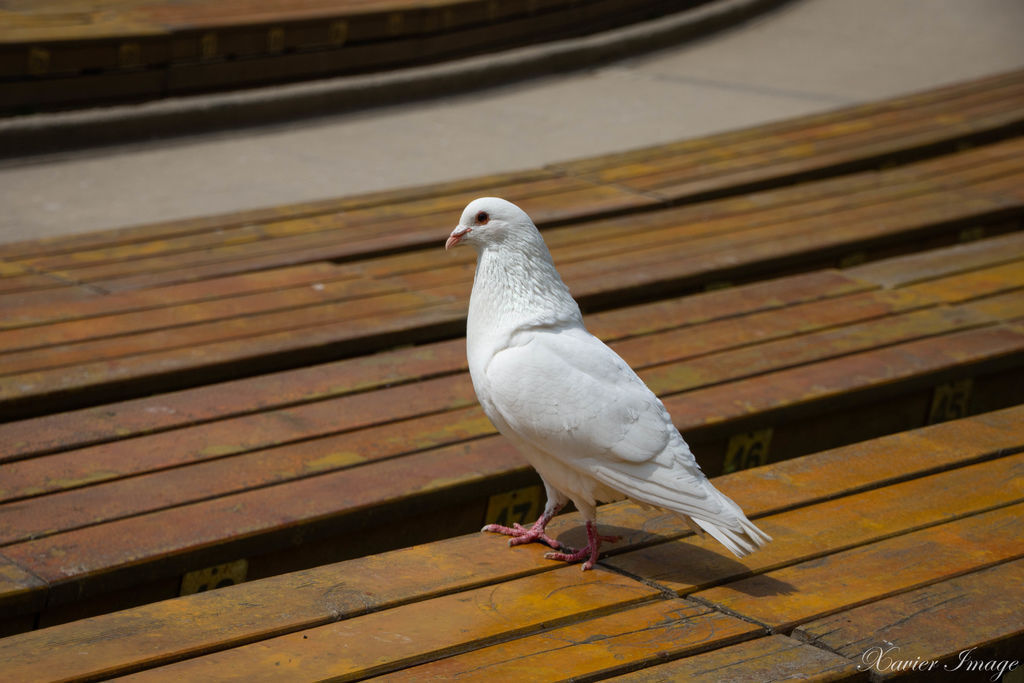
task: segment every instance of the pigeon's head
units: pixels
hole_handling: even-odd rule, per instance
[[[532,241],[539,238],[539,233],[528,215],[516,205],[503,199],[492,197],[477,198],[469,203],[463,212],[458,225],[451,233],[445,244],[446,250],[459,244],[468,244],[474,246],[478,251],[488,246],[517,241]]]

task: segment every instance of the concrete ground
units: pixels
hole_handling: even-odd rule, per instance
[[[887,97],[1024,66],[1024,3],[1019,0],[795,0],[748,22],[678,47],[596,68],[456,96],[282,125],[0,162],[0,243],[338,196],[539,166],[545,163],[672,141]]]

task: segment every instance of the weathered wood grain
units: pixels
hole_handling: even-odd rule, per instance
[[[603,677],[610,673],[728,644],[761,633],[759,627],[687,601],[670,599],[528,636],[486,647],[480,647],[433,662],[390,672],[375,680],[411,681],[455,679],[465,677],[495,677],[502,680],[560,681],[573,677]]]
[[[52,678],[107,674],[136,670],[326,624],[340,619],[548,570],[558,566],[542,558],[543,549],[536,547],[507,548],[500,538],[478,534],[362,558],[136,608],[0,640],[0,652],[10,668],[30,680],[40,672],[36,662],[53,659],[45,672]],[[996,456],[1002,451],[1024,447],[1020,407],[939,425],[719,478],[715,483],[755,517],[788,509],[799,510],[853,491],[889,485],[912,485],[915,477]],[[600,514],[604,528],[628,531],[632,544],[650,544],[656,535],[683,532],[678,521],[624,504],[604,506]],[[580,523],[577,515],[562,515],[552,522],[551,533],[570,542],[577,542]],[[77,657],[49,658],[54,647],[77,648]],[[559,570],[580,577],[577,569],[570,567]],[[879,459],[878,452],[889,453],[889,459]],[[886,536],[884,528],[876,528],[876,535]],[[790,539],[777,537],[777,544]],[[983,490],[969,495],[984,496]]]
[[[776,540],[759,551],[741,560],[717,552],[717,542],[708,537],[689,537],[606,559],[606,565],[667,587],[680,594],[690,594],[707,586],[731,582],[752,574],[771,573],[781,567],[854,548],[876,544],[887,538],[942,522],[963,518],[1024,500],[1024,455],[1015,455],[911,480],[760,518],[757,525]]]
[[[792,638],[777,634],[717,649],[609,679],[618,683],[653,683],[671,680],[693,681],[697,683],[718,683],[725,680],[740,683],[763,683],[792,680],[837,681],[868,681],[868,671],[858,671],[856,663],[825,650],[810,646]]]
[[[351,680],[403,668],[450,653],[484,645],[513,636],[606,612],[660,597],[657,590],[621,576],[600,571],[589,577],[571,566],[538,575],[403,606],[216,653],[134,675],[135,680],[173,680],[239,675],[254,680],[313,680],[328,676],[341,680]],[[732,633],[750,631],[751,626],[729,618]]]
[[[694,597],[707,604],[716,605],[779,630],[788,630],[803,622],[823,617],[876,600],[1016,559],[1024,555],[1024,515],[1024,505],[1017,504],[899,536],[695,593]]]
[[[0,459],[20,459],[33,453],[67,449],[91,440],[118,440],[141,432],[206,421],[293,404],[320,400],[465,369],[464,342],[451,341],[403,349],[326,364],[315,370],[300,370],[244,380],[93,409],[51,418],[44,417],[0,425],[0,435],[5,443]],[[759,311],[787,312],[787,305],[832,298],[864,289],[868,286],[833,272],[823,272],[610,311],[587,317],[589,326],[607,341],[678,326],[692,327],[720,319],[727,329],[715,335],[713,324],[708,329],[724,348],[797,331],[776,325],[773,316],[762,316],[751,320],[749,325],[739,327],[728,319]],[[849,302],[853,319],[914,306],[913,301],[885,294],[877,304]],[[103,423],[103,438],[95,432],[97,422]],[[803,322],[802,330],[813,329],[814,323]],[[419,390],[410,387],[396,392]],[[385,413],[378,421],[387,422]],[[633,363],[641,359],[631,356]]]
[[[923,663],[918,670],[933,675],[950,675],[953,671],[965,676],[980,664],[1001,666],[1004,673],[1013,668],[1014,654],[1024,636],[1018,608],[1024,598],[1024,562],[1016,560],[871,603],[799,626],[794,632],[794,637],[829,649],[858,663],[859,667],[882,679],[893,677],[907,670],[907,664]],[[991,677],[999,669],[989,669]]]

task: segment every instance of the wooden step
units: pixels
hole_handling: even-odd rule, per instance
[[[541,489],[512,447],[498,437],[475,403],[461,342],[444,342],[293,371],[0,425],[3,455],[1,552],[50,586],[42,624],[178,593],[183,573],[243,559],[253,578],[476,529],[491,516],[525,520],[538,511]],[[832,269],[592,315],[592,329],[610,342],[662,398],[708,473],[717,473],[792,457],[933,422],[1024,402],[1024,329],[1020,329],[1024,260],[1007,261],[1016,234],[900,259],[914,263],[914,280],[889,289],[878,286],[893,265],[861,266],[859,279]],[[414,513],[423,523],[410,528],[401,521]]]
[[[775,538],[763,549],[738,561],[707,537],[695,537],[675,517],[622,502],[600,507],[599,525],[622,536],[591,573],[542,558],[544,549],[533,545],[509,548],[502,537],[478,533],[259,580],[0,639],[6,675],[16,680],[83,680],[121,675],[150,680],[244,677],[319,680],[327,674],[345,680],[378,676],[407,680],[463,675],[556,680],[624,675],[624,680],[709,679],[728,674],[776,681],[791,675],[794,666],[835,678],[866,673],[864,656],[879,638],[904,647],[908,656],[947,662],[950,654],[975,648],[984,657],[1020,646],[1020,622],[995,605],[1019,602],[1024,553],[1020,529],[1024,499],[1024,413],[1015,407],[739,472],[714,480]],[[557,517],[548,530],[563,543],[582,539],[581,519],[574,513]],[[934,614],[907,617],[907,606],[924,604],[949,617],[964,616],[940,635],[933,627]],[[993,618],[965,612],[964,595],[973,606],[995,606]],[[74,656],[51,657],[56,647]]]
[[[61,295],[45,305],[37,297],[23,304],[17,292],[6,295],[8,316],[0,332],[1,373],[0,403],[11,417],[72,408],[117,397],[167,390],[380,350],[402,344],[430,342],[461,335],[473,268],[471,252],[446,257],[438,248],[340,263],[316,262],[231,275],[254,267],[249,256],[234,262],[222,254],[251,245],[229,245],[196,252],[108,260],[108,249],[24,258],[16,263],[41,271],[59,267],[63,279],[105,291],[126,287],[117,293],[70,300]],[[565,280],[588,311],[699,290],[718,283],[744,281],[846,262],[855,262],[1017,228],[1024,213],[1024,198],[1011,189],[1024,175],[1024,143],[1013,140],[892,170],[812,183],[747,197],[591,221],[547,230],[547,239]],[[218,269],[217,276],[188,283],[203,269],[197,258]],[[420,229],[444,234],[433,218]],[[998,180],[1005,193],[989,184]]]
[[[705,4],[699,0],[682,4],[655,0],[599,0],[581,4],[567,0],[535,0],[503,4],[488,0],[443,0],[427,3],[387,0],[362,0],[355,2],[260,0],[232,0],[210,4],[194,2],[171,3],[139,0],[92,6],[71,0],[56,0],[41,5],[19,3],[0,11],[0,80],[5,92],[0,114],[19,114],[61,108],[154,98],[412,66],[601,31]]]

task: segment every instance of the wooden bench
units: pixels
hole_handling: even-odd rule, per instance
[[[710,538],[694,536],[672,516],[621,503],[601,507],[603,528],[623,535],[591,573],[544,559],[539,546],[508,548],[502,538],[479,533],[283,575],[0,639],[3,675],[11,680],[85,680],[132,673],[135,680],[208,680],[221,677],[298,680],[386,678],[392,681],[464,675],[533,680],[596,679],[623,674],[623,680],[782,680],[796,674],[837,680],[892,672],[889,660],[937,662],[935,666],[958,666],[963,651],[977,664],[991,666],[1014,659],[1024,639],[1018,610],[1024,594],[1024,409],[1017,406],[722,476],[714,484],[739,502],[775,540],[759,552],[737,561]],[[583,537],[580,519],[575,514],[558,516],[551,527],[561,541],[574,544]]]
[[[0,247],[0,565],[10,581],[0,592],[0,629],[10,632],[62,622],[215,585],[262,577],[470,531],[489,521],[529,518],[540,502],[536,478],[479,412],[466,373],[462,333],[473,255],[444,256],[438,246],[467,198],[497,192],[520,202],[540,221],[565,278],[590,312],[587,324],[628,359],[666,402],[709,473],[728,471],[1024,401],[1022,169],[1015,119],[951,115],[959,102],[1022,88],[1023,72],[900,100],[630,155],[420,189]],[[925,156],[900,166],[804,182],[805,174],[836,175],[858,167]],[[807,132],[831,154],[824,163],[807,154]],[[633,179],[669,178],[657,187],[622,189]],[[911,119],[932,132],[925,138],[908,133]],[[866,147],[864,124],[884,142]],[[954,152],[969,139],[985,145]]]
[[[650,211],[652,199],[627,200],[612,186],[568,191],[582,181],[559,178],[552,194],[531,195],[540,181],[505,187],[476,187],[469,193],[287,220],[213,229],[215,224],[196,220],[196,233],[174,237],[161,228],[148,240],[141,230],[0,247],[2,261],[0,343],[6,380],[0,388],[0,408],[9,416],[28,416],[380,350],[400,344],[432,342],[461,334],[472,273],[472,254],[443,255],[437,243],[472,194],[495,191],[518,201],[541,220],[583,212],[572,224],[547,229],[547,238],[564,277],[585,308],[592,311],[790,272],[856,262],[1018,228],[1024,213],[1024,137],[881,172],[869,172],[732,198]],[[631,211],[625,216],[597,218],[608,211]]]
[[[52,0],[44,4],[21,3],[0,12],[0,115],[140,99],[412,66],[540,42],[584,35],[705,4],[708,0],[670,3],[663,0],[605,0],[584,5],[568,0],[538,0],[505,4],[490,0],[441,0],[427,3],[396,0],[362,0],[358,2],[251,0],[211,3],[173,3],[139,0],[89,7],[72,0]]]
[[[13,596],[11,629],[50,623],[176,594],[205,568],[235,564],[235,578],[262,576],[469,531],[488,519],[527,519],[539,509],[541,490],[512,447],[497,437],[477,406],[464,367],[463,343],[455,340],[0,425],[3,455],[0,555],[38,580]],[[591,328],[612,343],[661,396],[710,474],[781,459],[930,422],[1024,402],[1024,299],[1024,234],[1014,234],[874,263],[845,272],[828,270],[591,315]]]

